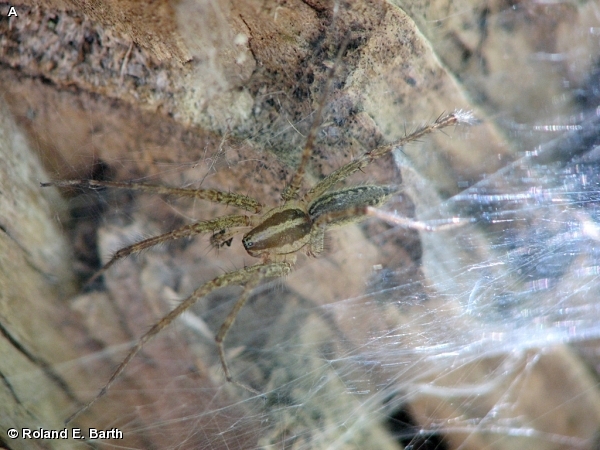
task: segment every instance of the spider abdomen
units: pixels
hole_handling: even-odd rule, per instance
[[[336,213],[343,213],[358,207],[377,206],[383,203],[397,188],[393,186],[364,185],[362,186],[356,186],[325,194],[313,201],[308,208],[308,214],[312,222],[316,221],[322,216],[326,215],[335,216]],[[342,214],[336,219],[327,221],[329,226],[338,225],[359,220],[361,217],[346,216]]]
[[[307,213],[301,209],[296,207],[276,208],[273,213],[267,215],[265,220],[246,234],[242,240],[244,246],[247,252],[252,256],[259,256],[264,253],[279,254],[287,254],[296,252],[303,247],[309,242],[312,225],[312,221]]]

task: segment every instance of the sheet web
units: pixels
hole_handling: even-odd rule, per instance
[[[513,71],[487,56],[483,40],[474,59],[498,73],[487,91],[468,67],[462,72],[443,47],[457,43],[441,31],[441,25],[479,13],[478,25],[488,29],[489,43],[497,30],[527,30],[528,11],[513,18],[515,8],[498,5],[491,9],[467,8],[419,23],[419,36],[433,23],[440,26],[426,35],[436,53],[417,42],[419,66],[408,63],[400,53],[404,41],[388,31],[404,21],[399,8],[386,10],[393,25],[358,43],[367,45],[341,63],[319,131],[307,185],[381,142],[390,142],[446,110],[471,106],[482,123],[436,134],[394,153],[396,168],[387,160],[348,182],[396,184],[402,188],[380,211],[434,225],[459,217],[462,225],[439,232],[419,232],[376,218],[329,233],[323,258],[301,258],[291,276],[258,286],[224,342],[233,377],[263,393],[259,397],[225,382],[213,337],[242,290],[233,285],[204,298],[143,350],[106,396],[81,418],[89,426],[120,428],[132,448],[280,448],[309,449],[484,448],[585,449],[597,446],[600,405],[598,382],[598,200],[597,74],[569,78],[553,66],[546,78],[561,81],[561,89],[539,92],[529,75],[548,68],[543,57],[577,62],[578,46],[551,53],[510,53],[523,64],[522,85],[492,84]],[[248,194],[274,207],[295,163],[294,149],[301,148],[311,124],[318,90],[310,91],[302,78],[294,90],[282,91],[275,81],[265,91],[246,86],[231,90],[244,99],[232,123],[217,114],[220,103],[208,103],[196,113],[209,117],[198,122],[213,125],[204,144],[169,121],[169,140],[159,134],[153,146],[165,148],[157,159],[145,141],[133,132],[134,151],[124,156],[96,136],[99,158],[110,167],[105,175],[186,187],[216,188]],[[91,399],[139,336],[201,284],[225,272],[255,263],[244,251],[237,236],[231,246],[216,250],[203,238],[173,242],[124,260],[107,273],[100,288],[71,300],[84,322],[90,354],[81,361],[91,378],[76,396],[83,400]],[[73,200],[79,236],[93,240],[103,261],[122,246],[193,221],[232,213],[229,208],[208,206],[203,202],[103,191]],[[327,64],[319,61],[304,74],[322,83]],[[192,149],[196,159],[190,163],[184,150],[169,151],[172,140]],[[123,442],[107,440],[88,443],[103,448],[118,448]],[[528,101],[541,98],[537,112],[522,113]],[[597,28],[578,27],[589,40],[597,35]],[[398,43],[380,58],[381,41]],[[290,91],[306,101],[296,110]],[[140,120],[146,139],[154,127]],[[382,68],[374,75],[367,70],[376,61]],[[334,16],[341,28],[354,21]],[[481,101],[469,105],[467,92]],[[67,379],[70,368],[57,368]]]
[[[134,381],[134,387],[115,386],[105,402],[115,402],[126,391],[149,390],[151,401],[110,421],[131,435],[151,436],[165,428],[181,430],[182,440],[175,446],[215,448],[374,448],[396,448],[400,445],[430,445],[434,448],[483,448],[487,446],[550,448],[591,448],[599,419],[597,382],[587,366],[593,367],[596,354],[586,346],[598,338],[598,191],[596,117],[591,117],[575,130],[564,133],[473,186],[433,207],[420,200],[433,198],[416,171],[403,167],[405,191],[381,209],[396,214],[414,198],[418,220],[432,225],[456,216],[469,221],[450,230],[418,233],[371,217],[365,224],[332,232],[324,258],[302,259],[290,277],[258,287],[249,305],[243,310],[225,344],[233,376],[265,393],[258,397],[225,383],[212,337],[241,290],[232,286],[199,301],[197,307],[163,335],[127,370],[124,384]],[[119,308],[135,308],[134,296],[144,297],[142,309],[166,310],[210,277],[252,261],[238,248],[211,250],[203,239],[162,247],[125,262],[105,277]],[[159,214],[157,204],[180,217],[192,218],[200,205],[153,199],[136,201],[133,211],[120,198],[118,210],[107,221],[123,222],[123,211],[132,211],[130,216]],[[155,233],[151,219],[142,229],[136,220],[116,233],[101,231],[101,248],[108,254],[129,240]],[[129,325],[132,341],[153,322],[146,311]],[[131,269],[139,280],[129,298],[116,299]],[[198,178],[199,163],[192,169],[178,168],[174,173]],[[124,347],[116,346],[107,350],[118,363]],[[141,428],[132,417],[147,417]],[[402,165],[407,157],[399,152],[396,160]]]

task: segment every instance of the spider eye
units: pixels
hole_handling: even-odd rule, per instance
[[[254,246],[254,242],[249,240],[244,240],[244,244],[245,248],[250,248]]]

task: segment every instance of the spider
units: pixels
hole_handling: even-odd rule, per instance
[[[386,216],[378,213],[374,208],[384,203],[396,190],[395,186],[363,185],[334,190],[335,186],[357,171],[365,169],[375,160],[408,143],[435,131],[458,123],[467,123],[471,120],[469,112],[457,111],[442,115],[431,123],[421,127],[397,141],[368,151],[329,174],[306,192],[300,193],[307,164],[311,157],[324,102],[323,100],[317,110],[303,150],[300,162],[289,183],[282,193],[282,205],[266,208],[258,201],[245,195],[210,189],[188,189],[136,182],[101,181],[80,179],[46,182],[42,186],[128,189],[154,194],[193,198],[236,207],[248,213],[235,214],[189,224],[163,234],[140,241],[117,251],[112,257],[87,283],[91,283],[122,258],[167,241],[208,233],[212,233],[210,240],[215,247],[230,246],[235,235],[245,232],[241,240],[247,254],[259,260],[256,264],[223,274],[205,283],[155,324],[142,336],[115,370],[100,391],[66,420],[66,425],[89,408],[106,393],[143,346],[199,300],[216,290],[231,285],[241,285],[244,289],[215,336],[220,361],[226,380],[259,395],[259,391],[233,379],[225,356],[224,341],[239,312],[256,286],[265,279],[283,277],[290,273],[294,267],[297,253],[303,251],[310,256],[318,256],[324,250],[324,236],[328,229],[359,221],[370,215],[379,216],[386,220]],[[432,231],[431,227],[425,227],[417,222],[402,221],[403,226]],[[322,95],[325,99],[328,86]]]

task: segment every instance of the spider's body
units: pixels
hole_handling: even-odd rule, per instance
[[[87,180],[69,180],[41,184],[45,186],[72,186],[92,188],[107,187],[136,190],[150,193],[195,198],[236,207],[257,215],[236,214],[190,224],[164,234],[144,240],[119,250],[91,279],[95,279],[122,258],[167,241],[212,232],[211,243],[216,246],[230,245],[235,235],[245,231],[242,242],[248,254],[261,259],[257,264],[221,275],[202,285],[174,309],[156,323],[137,343],[117,368],[101,391],[91,400],[67,419],[67,423],[87,409],[98,399],[105,394],[133,358],[145,344],[200,299],[220,288],[230,285],[242,285],[244,290],[225,320],[215,338],[222,366],[227,379],[253,392],[257,391],[234,380],[226,363],[223,341],[253,289],[264,279],[286,276],[292,270],[296,260],[296,253],[302,250],[314,257],[323,251],[325,233],[327,229],[363,219],[371,208],[382,204],[396,189],[390,186],[365,185],[335,190],[336,185],[354,173],[365,168],[375,160],[406,144],[436,130],[461,122],[469,122],[470,116],[459,111],[439,117],[435,122],[420,128],[396,142],[373,149],[343,166],[324,178],[301,197],[299,193],[306,167],[311,156],[321,109],[321,105],[303,151],[300,164],[282,195],[283,204],[261,212],[265,207],[249,196],[208,189],[186,189],[132,182],[118,182]]]
[[[301,201],[288,200],[283,206],[274,208],[265,214],[259,224],[243,236],[242,242],[248,254],[254,257],[262,257],[267,261],[275,260],[275,255],[287,255],[295,253],[304,248],[309,255],[316,256],[322,252],[325,229],[362,219],[365,215],[359,215],[355,213],[367,207],[380,205],[396,189],[390,186],[358,186],[326,194],[307,204]]]
[[[360,220],[363,216],[348,216],[345,212],[353,208],[361,209],[370,206],[376,206],[380,205],[393,193],[397,190],[395,186],[366,185],[353,187],[325,194],[314,200],[308,207],[308,214],[313,222],[317,222],[328,215],[330,216],[329,227],[334,226],[340,226],[344,224]],[[336,213],[340,216],[334,218],[331,216]]]
[[[254,257],[262,256],[266,260],[270,260],[277,255],[286,255],[295,253],[310,243],[310,238],[312,226],[312,222],[307,212],[294,203],[274,208],[265,214],[262,221],[255,227],[243,236],[242,242],[248,254]]]

